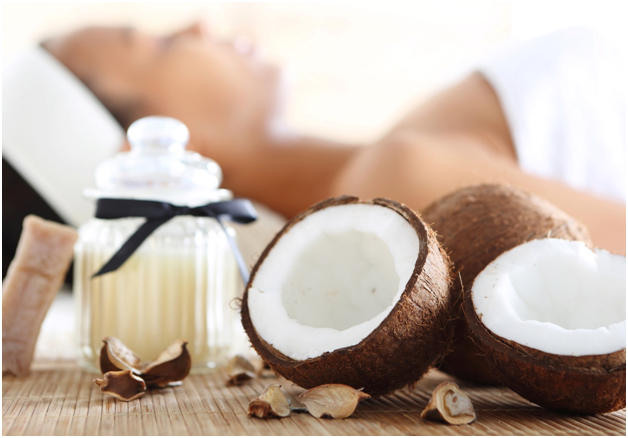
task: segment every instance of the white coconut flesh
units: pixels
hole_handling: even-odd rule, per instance
[[[273,247],[259,268],[248,291],[248,308],[253,325],[261,338],[285,355],[297,361],[319,356],[323,353],[358,344],[379,326],[400,298],[414,269],[419,253],[419,239],[415,230],[401,215],[386,207],[368,204],[348,204],[325,208],[306,217],[290,228]]]
[[[578,356],[607,354],[626,348],[626,258],[601,250],[592,251],[580,242],[557,239],[543,239],[526,243],[502,254],[490,264],[477,276],[472,287],[472,298],[476,313],[484,325],[495,334],[512,341],[548,353],[559,355]]]

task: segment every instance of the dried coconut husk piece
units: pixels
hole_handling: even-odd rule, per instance
[[[241,355],[236,355],[228,362],[226,370],[227,370],[228,378],[227,385],[240,385],[245,382],[253,379],[259,374],[252,362],[243,356]]]
[[[439,366],[441,370],[460,378],[478,383],[493,384],[499,383],[497,375],[489,370],[471,337],[462,310],[462,289],[470,286],[478,274],[499,255],[525,242],[541,238],[552,237],[591,243],[589,233],[583,225],[546,200],[513,186],[498,184],[483,184],[465,187],[441,198],[421,211],[423,218],[437,234],[439,241],[451,259],[454,271],[452,293],[459,303],[454,313],[456,321],[451,351]]]
[[[102,340],[103,344],[100,354],[100,369],[103,374],[112,371],[132,370],[136,374],[141,374],[140,370],[141,366],[141,360],[136,353],[131,350],[117,338],[113,337],[107,337]]]
[[[439,384],[434,390],[431,398],[428,404],[422,413],[421,418],[429,420],[446,422],[453,425],[469,424],[476,418],[472,403],[467,395],[462,391],[456,383],[450,381],[446,381]]]
[[[324,416],[328,416],[337,419],[346,418],[353,414],[359,402],[362,400],[370,398],[370,395],[346,385],[338,384],[326,384],[311,389],[297,396],[298,401],[303,404],[311,415],[317,418]]]
[[[248,415],[260,418],[279,417],[287,417],[290,413],[290,406],[289,402],[281,390],[281,385],[275,383],[267,386],[259,397],[251,401],[248,408]]]
[[[131,370],[125,370],[121,371],[112,371],[105,373],[103,379],[94,379],[94,381],[100,388],[101,392],[115,397],[120,400],[127,402],[138,398],[145,394],[146,388],[146,384],[143,379],[133,374]]]
[[[146,382],[149,387],[164,387],[168,386],[174,382],[178,382],[184,379],[190,372],[192,363],[190,354],[187,349],[187,342],[183,340],[177,340],[163,351],[156,359],[144,365],[141,369],[141,376]]]
[[[177,386],[189,374],[192,363],[191,358],[186,346],[188,342],[181,340],[177,340],[163,351],[157,358],[143,365],[140,358],[117,338],[107,337],[103,339],[104,346],[101,348],[100,365],[103,374],[112,371],[129,370],[143,379],[149,387],[162,388],[168,386]]]
[[[36,343],[42,323],[55,296],[61,287],[65,276],[73,257],[73,248],[78,236],[77,232],[73,228],[42,219],[32,214],[25,218],[21,235],[15,256],[10,265],[3,286],[2,309],[2,368],[18,377],[28,374],[33,357]]]

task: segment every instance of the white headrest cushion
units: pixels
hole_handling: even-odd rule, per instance
[[[22,176],[51,206],[67,223],[77,226],[93,215],[93,205],[83,197],[82,193],[85,188],[94,186],[94,170],[98,164],[118,151],[123,143],[124,131],[107,110],[80,80],[42,47],[33,47],[10,59],[3,70],[2,103],[2,133],[3,155]]]

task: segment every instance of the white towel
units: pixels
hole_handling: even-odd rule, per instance
[[[3,156],[67,223],[76,226],[84,222],[93,215],[93,205],[82,196],[84,188],[95,186],[94,171],[97,165],[120,149],[124,138],[124,131],[99,101],[68,69],[41,47],[34,47],[16,55],[3,70],[2,129]],[[10,186],[3,190],[11,190]]]
[[[572,28],[559,31],[524,42],[513,42],[480,63],[479,70],[489,81],[497,92],[510,127],[521,168],[528,173],[564,182],[575,188],[591,192],[599,196],[626,202],[626,81],[627,76],[625,61],[613,42],[607,40],[597,31],[587,28]]]

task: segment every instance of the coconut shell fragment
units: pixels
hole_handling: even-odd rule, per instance
[[[303,404],[311,415],[318,418],[325,416],[338,419],[346,418],[352,415],[360,401],[370,398],[370,395],[346,385],[336,384],[328,384],[313,388],[297,396],[298,401]]]
[[[113,371],[129,370],[143,379],[149,387],[162,388],[168,386],[173,386],[185,378],[190,372],[192,363],[190,354],[187,349],[187,342],[179,339],[166,348],[157,358],[142,365],[141,359],[120,340],[113,337],[105,337],[103,341],[103,346],[100,353],[100,367],[103,374]]]
[[[157,358],[143,366],[141,370],[141,376],[150,387],[164,387],[174,382],[178,382],[184,379],[189,373],[191,369],[192,363],[191,357],[187,348],[187,342],[182,340],[177,340],[163,351]]]
[[[139,377],[135,375],[129,370],[124,370],[122,371],[112,371],[105,373],[103,379],[94,379],[94,383],[99,386],[102,393],[110,395],[120,400],[128,402],[137,399],[146,393],[146,383]]]
[[[525,242],[541,238],[552,237],[591,243],[588,232],[583,225],[547,201],[513,186],[494,184],[483,184],[462,188],[436,201],[422,211],[423,219],[438,233],[438,239],[453,263],[453,293],[458,301],[454,339],[450,353],[439,366],[441,370],[460,378],[480,383],[495,384],[499,382],[495,373],[490,372],[469,334],[462,310],[462,289],[470,286],[475,278],[491,261],[504,252]]]
[[[269,384],[264,390],[260,396],[249,403],[248,414],[251,417],[263,418],[276,417],[287,417],[291,412],[289,402],[281,390],[281,385],[277,384]]]
[[[279,232],[267,247],[252,270],[251,277],[243,296],[242,315],[243,326],[255,350],[276,373],[307,389],[331,383],[338,383],[354,388],[364,388],[365,392],[375,397],[387,394],[417,380],[438,360],[443,356],[451,339],[452,329],[450,323],[454,300],[450,292],[450,262],[437,240],[435,234],[414,211],[402,204],[386,199],[362,200],[356,197],[344,196],[326,200],[298,215]],[[280,241],[291,229],[311,215],[322,213],[327,209],[352,205],[383,207],[390,210],[405,220],[415,231],[420,243],[418,253],[414,255],[410,277],[401,279],[403,285],[401,295],[383,321],[368,335],[356,344],[323,353],[315,357],[299,360],[286,356],[258,333],[249,310],[249,292],[266,260]]]
[[[102,373],[104,374],[110,371],[132,370],[135,374],[141,374],[140,370],[141,366],[141,360],[137,355],[118,339],[114,337],[107,337],[102,340],[103,344],[100,353],[100,368]]]
[[[254,365],[242,355],[235,355],[228,363],[226,369],[228,376],[227,384],[236,386],[253,379],[258,375]]]
[[[421,418],[434,421],[439,421],[454,425],[468,424],[474,421],[476,417],[472,404],[469,398],[459,387],[456,383],[450,381],[446,381],[439,384],[434,390],[431,398],[427,406],[421,414]]]

